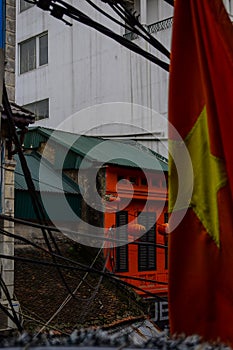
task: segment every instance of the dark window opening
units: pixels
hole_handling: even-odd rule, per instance
[[[137,179],[134,177],[130,177],[129,179],[130,183],[136,185],[137,183]]]
[[[146,178],[142,178],[141,181],[141,185],[143,186],[147,186],[148,185],[147,180]]]
[[[39,120],[47,118],[49,118],[49,99],[45,99],[43,100],[38,101],[22,106],[24,107],[30,111],[35,114],[36,118],[35,119],[36,121]]]
[[[20,12],[22,12],[34,6],[34,4],[26,2],[27,1],[21,0],[20,1]]]
[[[48,63],[48,33],[44,34],[39,37],[39,66],[40,66],[44,65]]]
[[[140,244],[138,247],[138,270],[141,271],[156,270],[156,249],[155,245],[156,241],[156,215],[157,214],[148,212],[146,213],[140,213],[138,219],[138,223],[146,227],[147,232],[140,238],[140,242],[150,243],[152,244],[144,244],[146,245]]]

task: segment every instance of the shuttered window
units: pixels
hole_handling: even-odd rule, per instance
[[[138,270],[140,271],[155,270],[156,268],[156,249],[155,245],[146,245],[140,244],[138,247]],[[142,243],[144,242],[149,243],[156,243],[156,217],[155,213],[152,213],[148,212],[146,213],[141,213],[138,218],[138,223],[146,227],[147,232],[141,237],[139,241]]]
[[[126,211],[121,211],[116,213],[116,221],[117,225],[116,230],[116,235],[117,239],[122,240],[128,240],[127,224],[128,222],[128,212]],[[116,271],[119,272],[124,272],[128,271],[128,245],[123,245],[116,248]]]

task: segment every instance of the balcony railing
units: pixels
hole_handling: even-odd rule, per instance
[[[173,17],[170,17],[163,20],[157,22],[153,24],[146,26],[145,26],[150,34],[156,33],[162,30],[165,30],[171,28],[173,21]],[[124,37],[128,39],[129,40],[134,40],[138,38],[138,35],[133,32],[129,32],[125,34],[124,33]]]
[[[173,17],[170,17],[168,18],[155,23],[148,26],[148,30],[150,34],[159,32],[159,31],[168,29],[172,27],[173,19]]]

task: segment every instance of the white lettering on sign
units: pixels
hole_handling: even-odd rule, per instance
[[[158,302],[155,302],[155,314],[154,321],[167,321],[168,319],[168,302],[166,301],[162,301]]]

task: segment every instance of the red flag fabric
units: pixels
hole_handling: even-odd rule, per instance
[[[169,90],[169,120],[181,136],[190,155],[193,171],[193,189],[189,205],[185,202],[176,203],[177,193],[186,189],[180,189],[175,161],[170,156],[169,163],[169,202],[171,217],[169,224],[170,229],[183,212],[184,218],[169,236],[169,304],[171,333],[199,334],[208,340],[219,340],[233,344],[233,176],[233,28],[221,0],[175,0]],[[177,152],[180,142],[171,128],[169,135],[172,153]],[[182,175],[185,176],[185,168]]]

